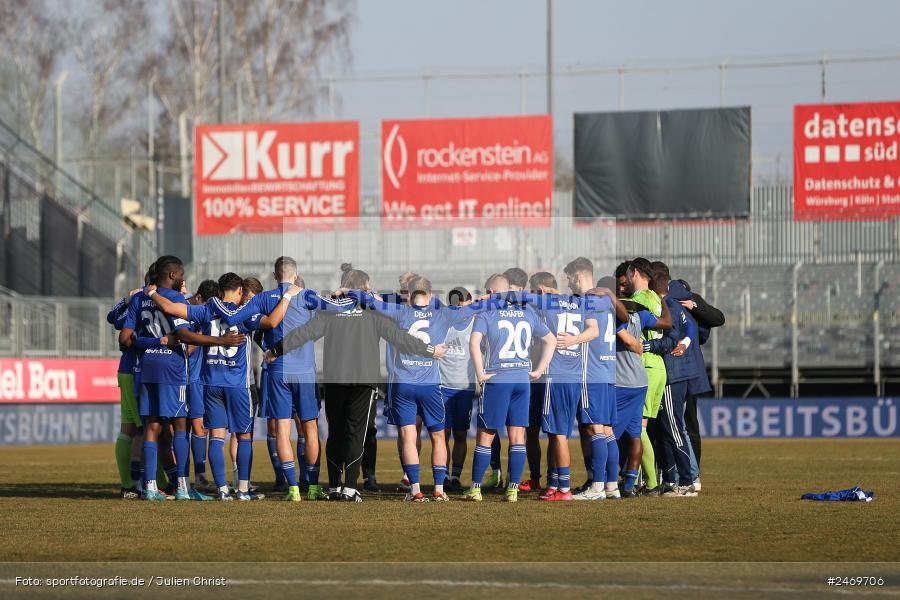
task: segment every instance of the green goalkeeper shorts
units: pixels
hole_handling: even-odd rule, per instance
[[[129,373],[117,373],[118,386],[120,391],[120,411],[121,415],[120,420],[122,424],[133,424],[138,427],[142,427],[142,421],[139,413],[137,400],[135,395],[133,375]]]
[[[645,367],[648,378],[648,387],[644,405],[643,414],[643,418],[656,418],[659,410],[665,389],[667,378],[666,368]]]

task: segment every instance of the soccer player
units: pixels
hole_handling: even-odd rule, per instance
[[[207,480],[205,473],[206,467],[208,432],[204,426],[204,393],[200,375],[203,364],[204,351],[199,347],[191,346],[188,364],[189,376],[189,382],[187,390],[188,404],[188,415],[191,427],[191,453],[193,457],[195,487],[202,492],[215,492],[215,486]],[[196,292],[187,302],[191,305],[201,305],[220,294],[219,284],[213,280],[204,280],[198,287]],[[192,322],[194,332],[201,332],[202,327]]]
[[[186,345],[237,345],[243,343],[243,336],[234,334],[213,338],[192,332],[187,320],[167,318],[151,299],[154,294],[161,294],[173,302],[187,304],[181,289],[184,283],[184,266],[178,257],[163,257],[156,262],[156,288],[134,296],[129,306],[126,321],[120,333],[120,343],[130,348],[137,338],[156,339],[156,345],[145,349],[142,358],[140,410],[141,416],[146,418],[145,439],[143,448],[146,480],[144,487],[145,499],[153,501],[166,500],[157,488],[156,475],[159,437],[165,422],[171,421],[174,427],[173,449],[178,470],[176,500],[207,499],[188,484],[189,460],[190,449],[187,434],[187,418],[186,387],[188,382]]]
[[[589,293],[604,296],[609,299],[609,304],[605,304],[584,315],[596,319],[600,335],[588,343],[585,395],[579,407],[578,418],[582,449],[589,482],[573,496],[579,500],[596,500],[619,497],[618,486],[619,452],[611,426],[615,416],[615,326],[617,318],[627,319],[627,312],[609,289],[593,288],[593,265],[586,257],[578,257],[569,263],[564,269],[571,292],[579,297]],[[571,333],[562,332],[557,337],[562,344],[574,337]]]
[[[641,360],[643,346],[641,341],[644,329],[669,329],[672,321],[667,313],[665,318],[657,318],[642,306],[629,300],[623,302],[629,310],[629,321],[619,324],[616,335],[616,416],[612,430],[626,458],[625,463],[623,488],[620,493],[624,497],[636,497],[635,486],[639,471],[642,454],[643,411],[647,390],[647,373]],[[627,434],[628,445],[623,444],[624,434]],[[601,280],[597,287],[607,285]]]
[[[445,433],[445,403],[440,382],[440,371],[436,360],[398,351],[393,362],[395,383],[391,408],[393,422],[398,426],[401,443],[401,463],[410,483],[410,490],[404,498],[410,502],[423,502],[427,500],[420,490],[420,466],[416,423],[420,416],[432,440],[432,466],[435,488],[432,499],[436,501],[445,501],[449,499],[444,490],[444,483],[447,473],[447,451]],[[471,321],[475,313],[468,307],[445,308],[433,298],[431,282],[426,277],[416,276],[408,281],[409,305],[402,305],[382,301],[369,294],[362,295],[361,302],[362,306],[369,306],[393,319],[404,330],[428,344],[433,340],[445,339],[451,328]]]
[[[697,491],[691,486],[698,475],[684,421],[685,398],[688,393],[703,393],[709,390],[709,384],[697,341],[698,329],[695,321],[679,302],[690,298],[690,292],[678,281],[668,281],[668,269],[657,268],[654,274],[654,290],[664,299],[673,317],[673,327],[664,338],[648,342],[646,350],[663,354],[667,372],[667,384],[659,417],[662,433],[663,460],[660,461],[663,473],[663,496],[696,497]]]
[[[118,386],[120,391],[120,432],[115,443],[115,455],[121,483],[120,498],[125,499],[140,499],[140,446],[142,442],[142,424],[138,411],[138,407],[134,387],[134,366],[137,355],[132,349],[122,348],[117,375]],[[119,332],[122,328],[126,319],[129,300],[143,289],[139,288],[131,291],[128,296],[120,300],[108,313],[107,320]]]
[[[226,427],[238,440],[236,461],[238,465],[238,483],[236,494],[237,500],[254,500],[262,497],[249,490],[250,466],[252,455],[252,427],[254,415],[250,391],[251,375],[249,356],[250,338],[245,336],[243,345],[232,347],[209,346],[205,353],[201,378],[204,386],[207,412],[205,422],[211,432],[210,445],[210,464],[212,468],[219,500],[231,500],[225,474],[224,453],[224,439]],[[205,304],[187,306],[176,304],[154,296],[154,301],[169,315],[177,317],[184,315],[188,320],[201,326],[205,334],[214,337],[227,332],[235,332],[248,336],[258,329],[271,329],[281,322],[289,305],[290,299],[302,291],[296,286],[289,287],[270,315],[256,314],[236,326],[227,326],[222,317],[224,311],[235,311],[242,297],[243,278],[234,273],[225,273],[217,282],[222,295]]]
[[[518,498],[518,488],[525,462],[525,429],[528,425],[530,398],[530,381],[536,380],[549,364],[555,347],[556,338],[529,306],[502,301],[476,316],[470,339],[470,350],[477,381],[483,386],[478,413],[478,430],[472,468],[472,486],[464,495],[465,500],[482,501],[481,482],[490,459],[490,446],[499,429],[506,425],[509,438],[508,475],[509,481],[504,500],[515,503]],[[484,289],[499,293],[509,292],[509,283],[503,275],[494,274],[487,281]],[[538,364],[533,366],[530,355],[536,337],[542,341],[543,347]],[[482,340],[487,344],[487,366],[482,355]]]
[[[580,297],[547,293],[557,288],[556,278],[546,271],[533,274],[530,280],[532,290],[539,292],[537,296],[528,296],[528,301],[537,311],[551,331],[556,331],[558,338],[543,385],[543,400],[540,413],[541,428],[551,440],[552,456],[547,459],[552,465],[552,474],[549,489],[555,492],[541,495],[540,499],[550,501],[566,501],[574,499],[571,490],[571,466],[568,439],[580,406],[586,402],[586,371],[588,344],[599,335],[598,319],[606,323],[605,315],[612,315],[611,301],[607,297],[590,296]],[[532,399],[536,395],[532,385]]]
[[[474,368],[472,364],[469,344],[474,318],[449,329],[444,339],[445,353],[439,364],[442,391],[445,401],[445,436],[448,447],[447,451],[451,468],[448,489],[457,491],[462,489],[460,479],[467,452],[467,437],[470,426],[476,388]],[[448,306],[469,306],[472,302],[472,294],[465,287],[455,287],[448,294]],[[451,438],[453,442],[452,453],[449,446]]]
[[[641,356],[648,378],[648,389],[643,412],[641,441],[642,449],[641,468],[645,482],[644,493],[648,495],[659,495],[661,491],[658,482],[654,442],[648,433],[651,420],[657,417],[662,400],[666,381],[665,364],[661,356],[645,350]],[[657,317],[663,317],[663,310],[667,310],[657,294],[649,287],[652,276],[650,260],[639,257],[630,261],[626,271],[626,292],[633,301],[641,305]],[[643,342],[661,338],[662,333],[652,330],[644,330],[642,337]]]

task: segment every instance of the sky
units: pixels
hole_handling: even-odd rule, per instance
[[[364,154],[373,157],[362,169],[364,189],[377,185],[377,132],[379,119],[545,113],[546,105],[545,78],[534,76],[522,81],[517,73],[542,73],[546,63],[546,0],[358,0],[357,17],[351,37],[352,65],[322,70],[347,77],[429,73],[434,77],[427,86],[420,80],[393,82],[337,82],[334,117],[361,120]],[[583,0],[552,0],[554,70],[603,66],[663,66],[801,58],[900,55],[895,28],[900,21],[900,1],[769,1],[740,2],[699,0],[618,2]],[[822,101],[820,66],[771,69],[744,69],[725,72],[725,104],[752,107],[754,173],[765,176],[790,174],[792,105]],[[625,73],[624,109],[637,110],[720,106],[720,70],[712,68],[701,72]],[[554,134],[558,153],[570,159],[572,113],[620,109],[620,78],[615,74],[576,77],[557,76],[554,80]],[[900,99],[900,60],[875,64],[829,65],[826,70],[826,97],[829,102]],[[515,77],[442,80],[443,73],[504,73]],[[316,118],[330,118],[331,108],[323,106]]]

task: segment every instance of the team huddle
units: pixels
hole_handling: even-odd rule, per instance
[[[482,501],[484,488],[501,490],[506,501],[516,502],[520,492],[535,492],[541,501],[600,500],[647,495],[696,496],[700,490],[700,443],[695,397],[710,390],[700,346],[725,318],[680,280],[670,280],[667,265],[638,258],[620,264],[614,276],[595,281],[592,262],[580,256],[565,267],[565,293],[554,274],[514,268],[489,276],[479,297],[462,287],[453,288],[442,302],[425,276],[403,273],[397,293],[375,293],[365,272],[343,264],[339,291],[323,295],[306,289],[295,260],[283,255],[274,264],[275,289],[265,290],[259,280],[230,273],[203,282],[189,295],[180,259],[163,255],[148,269],[144,284],[113,307],[107,318],[118,330],[122,355],[118,369],[122,423],[115,449],[123,499],[255,501],[264,497],[251,482],[255,417],[267,418],[267,445],[275,477],[273,491],[288,499],[363,501],[362,492],[379,490],[375,477],[377,400],[383,395],[386,421],[395,427],[406,502],[449,501],[448,492],[461,492],[462,501]],[[574,488],[569,440],[577,428],[588,480]],[[432,493],[423,494],[420,461],[422,427],[431,438]],[[469,487],[461,484],[474,412],[476,431]],[[328,427],[327,442],[320,450],[319,417],[323,402]],[[505,480],[499,465],[503,430],[509,445]],[[324,339],[324,364],[317,370],[315,341]],[[231,479],[226,478],[225,435],[230,434]],[[542,433],[546,434],[546,486],[542,488]],[[320,459],[325,458],[328,485],[320,484]],[[382,382],[382,347],[388,378]]]

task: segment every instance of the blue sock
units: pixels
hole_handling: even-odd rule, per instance
[[[453,463],[452,468],[452,478],[456,479],[460,479],[463,468],[463,464],[459,463]]]
[[[586,471],[587,479],[589,481],[593,481],[594,476],[593,457],[593,442],[592,445],[592,455],[584,455],[583,458]],[[605,464],[605,458],[604,460],[604,466]]]
[[[628,491],[632,491],[635,487],[636,481],[638,474],[638,470],[624,470],[624,490]]]
[[[141,465],[140,461],[131,460],[130,463],[130,469],[132,481],[136,483],[142,481],[142,472]]]
[[[285,480],[277,450],[277,440],[275,436],[267,436],[267,448],[275,475],[275,483],[278,484],[283,483]]]
[[[486,470],[488,468],[491,458],[491,448],[488,446],[476,445],[474,452],[472,464],[472,487],[476,488],[480,487]]]
[[[560,467],[557,469],[558,475],[558,489],[561,491],[569,491],[571,488],[571,467]]]
[[[306,466],[304,479],[311,485],[318,485],[320,473],[320,466],[317,462],[316,464],[308,465]]]
[[[238,467],[238,477],[239,481],[250,480],[252,452],[252,439],[238,439],[238,443],[236,459]]]
[[[224,438],[211,436],[209,440],[208,459],[216,487],[222,487],[227,485],[225,471],[224,448]]]
[[[411,485],[420,483],[420,464],[404,464],[402,466],[408,478]]]
[[[598,433],[591,436],[592,462],[592,472],[591,481],[597,483],[603,483],[609,453],[607,441],[604,433]]]
[[[307,476],[308,478],[307,460],[305,455],[306,441],[304,437],[300,437],[297,441],[297,460],[300,471],[300,481],[308,481]]]
[[[524,470],[526,459],[526,448],[524,444],[510,444],[508,454],[508,469],[509,485],[512,487],[517,487],[521,480],[521,477]]]
[[[606,483],[611,484],[618,484],[619,463],[619,449],[614,435],[607,436],[608,457],[606,465]]]
[[[536,462],[529,461],[530,479],[536,481],[540,481],[541,472],[541,468],[540,459]]]
[[[436,466],[432,465],[432,470],[434,482],[436,486],[443,486],[447,475],[447,467],[442,465],[440,466]]]
[[[500,460],[501,444],[499,435],[495,435],[490,448],[491,452],[490,461],[490,465],[492,469],[497,470],[501,469],[501,458]]]
[[[193,459],[195,475],[205,474],[206,469],[207,447],[207,436],[199,436],[192,434],[190,442]]]
[[[155,481],[157,466],[158,446],[157,442],[144,441],[143,445],[144,465],[144,472],[147,479],[144,480],[144,489],[147,489],[147,481]]]
[[[551,488],[558,489],[559,485],[559,475],[557,467],[548,467],[548,487]]]
[[[175,431],[173,441],[173,448],[175,456],[178,477],[188,477],[190,464],[190,445],[187,431]]]
[[[295,461],[289,461],[281,463],[282,470],[289,487],[295,487],[299,484],[297,483],[296,466]]]

